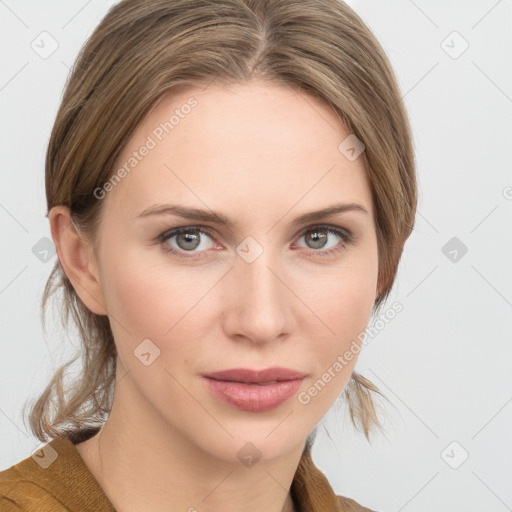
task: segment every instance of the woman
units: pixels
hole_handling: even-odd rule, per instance
[[[49,444],[20,463],[0,473],[1,510],[232,511],[369,511],[352,498],[337,496],[310,456],[316,426],[341,393],[347,399],[353,422],[368,438],[372,426],[379,426],[371,396],[378,388],[354,371],[368,320],[390,293],[405,241],[414,225],[416,186],[410,129],[396,80],[385,53],[359,17],[340,0],[225,0],[123,1],[109,11],[80,53],[67,85],[48,146],[46,169],[48,216],[59,259],[44,290],[43,309],[52,293],[62,289],[64,319],[73,318],[82,341],[83,372],[72,385],[64,384],[64,366],[30,410],[30,425],[37,438]]]

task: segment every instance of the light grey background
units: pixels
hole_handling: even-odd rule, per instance
[[[420,199],[415,232],[407,243],[395,288],[383,312],[397,299],[404,309],[371,340],[360,356],[356,369],[380,387],[391,403],[381,402],[386,435],[376,434],[372,446],[350,426],[346,410],[334,407],[324,422],[331,438],[320,428],[312,455],[337,492],[378,511],[434,511],[497,512],[512,510],[512,367],[511,326],[512,290],[510,218],[512,206],[511,146],[512,136],[512,5],[510,0],[462,1],[353,0],[350,4],[376,34],[396,70],[412,123],[417,157]],[[28,1],[0,0],[0,125],[1,161],[0,218],[3,239],[0,257],[0,471],[30,455],[41,444],[27,433],[20,416],[23,403],[41,390],[58,363],[65,359],[73,343],[51,325],[45,341],[39,317],[40,295],[56,256],[44,262],[33,253],[45,250],[40,239],[51,236],[45,215],[44,154],[68,72],[81,46],[114,1]],[[51,55],[43,54],[52,50],[53,38],[59,45]]]

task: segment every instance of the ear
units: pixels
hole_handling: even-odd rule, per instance
[[[98,265],[92,244],[80,235],[71,221],[70,211],[68,207],[60,205],[52,208],[48,214],[53,241],[56,247],[59,261],[66,275],[69,279],[77,294],[86,307],[92,312],[99,315],[107,315],[107,311],[98,271]]]

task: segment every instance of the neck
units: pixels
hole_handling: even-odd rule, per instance
[[[212,512],[237,512],[242,509],[246,512],[296,512],[290,489],[303,449],[303,445],[277,459],[261,460],[249,467],[229,458],[221,459],[192,444],[189,439],[161,420],[144,421],[150,417],[147,410],[139,410],[131,399],[129,403],[124,403],[122,393],[115,397],[109,418],[101,430],[94,436],[76,446],[85,463],[102,488],[117,512],[169,512],[169,503],[174,511],[195,512],[206,509]]]

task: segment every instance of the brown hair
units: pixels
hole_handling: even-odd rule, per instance
[[[354,11],[340,0],[172,0],[123,0],[112,7],[81,50],[68,79],[49,142],[46,158],[46,190],[48,213],[53,206],[64,205],[69,207],[75,227],[93,242],[99,223],[102,202],[95,197],[94,190],[103,185],[115,171],[114,163],[131,135],[149,112],[168,94],[190,86],[207,85],[216,80],[221,83],[245,83],[256,79],[299,89],[318,98],[335,111],[341,121],[365,146],[364,159],[373,195],[379,256],[378,284],[380,292],[374,305],[377,310],[390,293],[404,245],[413,228],[417,197],[414,157],[409,123],[395,76],[385,53],[371,32]],[[107,316],[97,315],[85,308],[57,260],[46,285],[42,302],[43,314],[51,296],[58,291],[62,292],[62,323],[69,326],[70,315],[78,330],[81,344],[82,372],[68,389],[64,384],[65,370],[78,356],[57,371],[44,391],[31,407],[29,421],[31,430],[40,441],[69,435],[88,426],[101,424],[109,414],[115,382],[116,349]],[[354,371],[344,391],[354,426],[363,431],[368,440],[370,428],[375,425],[380,427],[371,393],[383,394],[369,381]]]

